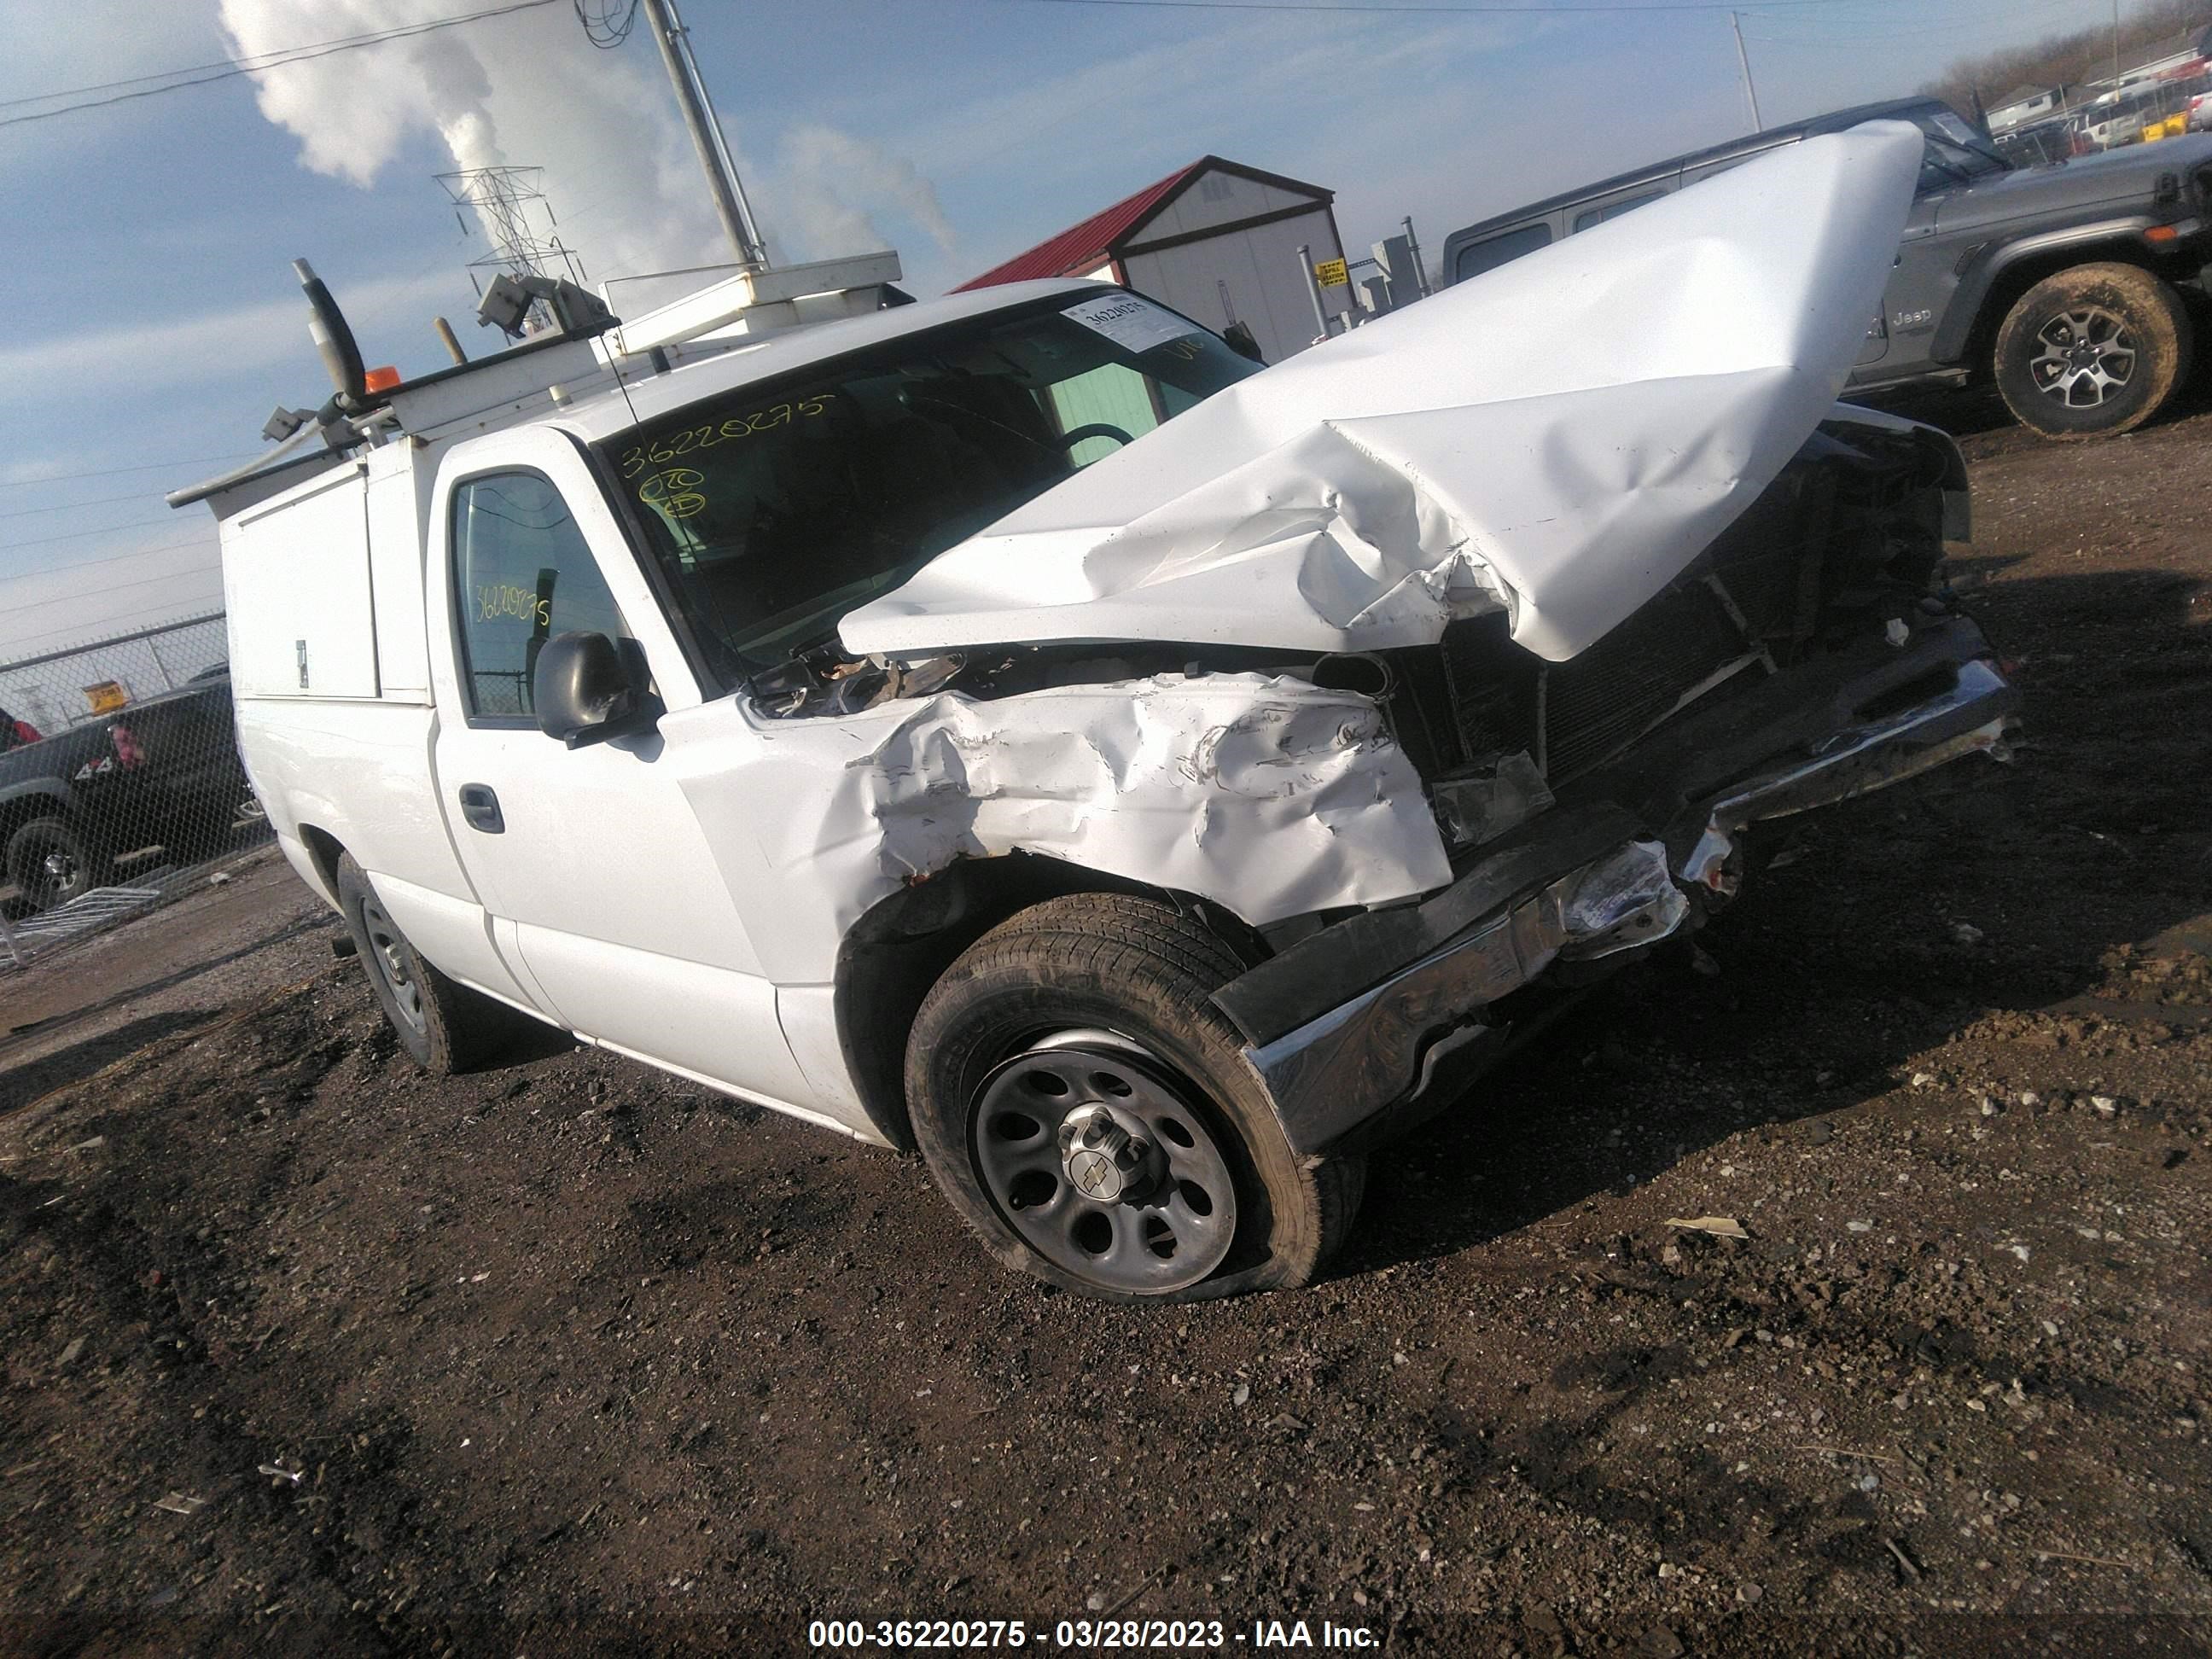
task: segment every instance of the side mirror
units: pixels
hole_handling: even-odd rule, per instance
[[[533,705],[539,730],[574,749],[644,728],[655,715],[641,654],[633,641],[617,641],[599,632],[569,631],[554,636],[540,647],[532,678]]]

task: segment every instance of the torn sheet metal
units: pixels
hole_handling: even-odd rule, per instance
[[[848,615],[841,632],[848,650],[902,654],[969,646],[1073,639],[1209,641],[1328,653],[1430,643],[1452,618],[1505,607],[1519,643],[1553,661],[1582,651],[1660,591],[1767,485],[1831,409],[1880,301],[1917,179],[1923,140],[1909,124],[1878,123],[1790,146],[1442,293],[1227,388],[939,556],[900,589]]]
[[[1688,915],[1688,901],[1673,880],[1663,845],[1638,841],[1614,857],[1586,871],[1563,910],[1561,957],[1587,962],[1648,945],[1673,934]]]
[[[805,896],[788,935],[762,942],[798,980],[834,957],[835,945],[860,915],[903,884],[964,859],[1025,850],[1109,874],[1204,896],[1256,926],[1330,907],[1380,903],[1448,884],[1449,864],[1416,772],[1369,699],[1296,680],[1246,673],[1054,688],[984,702],[953,692],[836,722],[760,722],[761,757],[740,774],[702,776],[685,785],[703,823],[749,832],[709,837],[765,861],[747,884],[773,908],[778,891]],[[782,963],[800,929],[820,935],[814,951]],[[836,895],[837,915],[820,917],[821,895]]]

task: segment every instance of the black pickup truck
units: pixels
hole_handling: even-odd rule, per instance
[[[117,858],[160,844],[186,858],[210,854],[221,846],[252,796],[236,746],[228,671],[217,666],[181,690],[133,702],[112,714],[28,743],[11,743],[0,752],[0,877],[16,889],[21,905],[33,912],[66,902],[104,883]]]
[[[2212,136],[2190,134],[2044,166],[2018,167],[1999,154],[1982,130],[1938,100],[1922,97],[1839,111],[1639,169],[1453,232],[1443,246],[1444,280],[1459,283],[1785,144],[1875,120],[1906,120],[1921,128],[1925,145],[1917,191],[1887,287],[1848,384],[1854,395],[1917,386],[1992,380],[2014,418],[2047,437],[2082,437],[2127,431],[2152,417],[2183,384],[2195,351],[2192,307],[2203,307],[2212,238]]]

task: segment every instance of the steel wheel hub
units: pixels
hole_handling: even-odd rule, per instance
[[[1201,1280],[1225,1258],[1236,1230],[1236,1198],[1229,1168],[1207,1121],[1189,1103],[1198,1091],[1145,1048],[1112,1033],[1079,1030],[1048,1038],[1005,1062],[983,1081],[971,1120],[971,1147],[977,1172],[1000,1212],[1030,1247],[1062,1270],[1102,1288],[1157,1295]]]
[[[1084,1197],[1099,1204],[1139,1200],[1152,1192],[1165,1171],[1165,1158],[1148,1136],[1142,1119],[1101,1103],[1079,1107],[1063,1120],[1056,1134],[1066,1180]]]
[[[405,951],[397,929],[375,900],[364,900],[362,905],[362,923],[371,944],[370,969],[382,981],[398,1010],[409,1026],[419,1033],[427,1029],[419,988],[413,981],[407,964]]]
[[[2131,380],[2136,362],[2138,345],[2124,319],[2110,311],[2093,307],[2068,311],[2047,322],[2036,336],[2038,350],[2027,366],[2034,385],[2043,394],[2069,408],[2094,408],[2123,392]]]

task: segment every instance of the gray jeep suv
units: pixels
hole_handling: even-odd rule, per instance
[[[1917,192],[1880,313],[1873,320],[1848,386],[1857,392],[1990,378],[2016,419],[2048,437],[2081,437],[2126,431],[2151,418],[2184,382],[2194,349],[2191,306],[2203,304],[2212,242],[2212,135],[2188,135],[2045,166],[2018,167],[2000,155],[1980,129],[1938,100],[1923,98],[1850,108],[1645,167],[1453,232],[1443,246],[1444,280],[1457,283],[1784,144],[1876,119],[1905,119],[1921,127],[1926,145]]]

